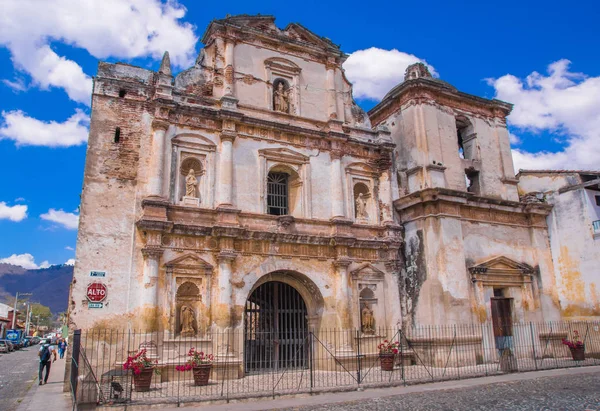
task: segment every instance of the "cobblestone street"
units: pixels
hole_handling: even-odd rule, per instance
[[[5,411],[12,411],[16,409],[21,401],[25,396],[27,392],[34,382],[38,369],[38,361],[37,352],[40,346],[33,346],[13,352],[0,354],[0,410]]]
[[[511,410],[600,410],[600,371],[575,375],[565,375],[554,377],[546,377],[527,380],[496,383],[474,387],[432,391],[428,391],[330,404],[313,406],[286,408],[281,410],[296,410],[300,411],[319,410],[336,410],[353,411],[364,410],[373,411],[398,410]]]

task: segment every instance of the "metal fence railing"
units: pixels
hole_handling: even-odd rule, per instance
[[[209,331],[196,336],[183,337],[166,332],[154,332],[103,330],[80,331],[80,342],[74,337],[71,382],[78,403],[92,402],[106,404],[129,402],[133,404],[191,402],[355,389],[359,387],[389,386],[485,376],[507,373],[593,365],[600,365],[600,322],[549,322],[545,323],[513,323],[501,330],[492,324],[429,326],[406,328],[380,328],[366,334],[358,330],[324,329],[312,331],[305,329],[281,329],[268,332],[241,330]],[[193,370],[181,370],[188,359],[188,352],[192,347],[214,357],[207,385],[196,385]],[[155,364],[148,391],[143,391],[142,381],[129,370],[123,370],[123,363],[144,348],[148,358]],[[382,369],[379,346],[384,340],[398,342],[391,372]],[[576,361],[562,339],[572,339],[577,330],[584,344],[585,359]]]

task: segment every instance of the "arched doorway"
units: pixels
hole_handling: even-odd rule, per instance
[[[305,367],[307,363],[308,347],[308,332],[307,311],[305,301],[297,290],[289,284],[278,281],[268,281],[257,287],[251,294],[246,302],[244,321],[244,362],[246,373],[269,369],[281,369]]]

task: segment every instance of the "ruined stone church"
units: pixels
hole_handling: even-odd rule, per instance
[[[506,124],[512,105],[467,94],[432,76],[422,62],[409,66],[402,81],[366,114],[355,102],[342,66],[346,56],[337,45],[296,23],[279,29],[271,16],[241,16],[211,21],[201,41],[205,44],[193,66],[173,76],[167,52],[157,72],[121,63],[100,63],[95,80],[74,279],[70,302],[70,321],[74,327],[159,330],[171,339],[203,337],[211,330],[253,330],[278,327],[318,330],[326,328],[370,330],[380,327],[484,323],[499,315],[509,315],[512,321],[544,321],[560,319],[546,219],[552,207],[542,202],[520,203]],[[90,283],[102,282],[107,291],[102,303],[92,303],[85,297]]]

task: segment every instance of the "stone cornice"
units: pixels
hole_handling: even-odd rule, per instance
[[[399,213],[403,223],[430,217],[444,217],[495,224],[518,225],[516,226],[546,228],[545,217],[550,213],[552,206],[547,204],[525,203],[475,196],[471,193],[439,188],[431,188],[412,193],[394,201],[394,207]]]
[[[240,226],[220,225],[218,221],[219,212],[209,209],[201,209],[179,206],[168,206],[168,216],[175,221],[160,222],[141,218],[137,223],[138,228],[164,232],[166,234],[182,236],[195,236],[219,238],[232,238],[236,240],[249,240],[268,241],[276,243],[283,243],[334,246],[339,245],[364,249],[397,249],[401,244],[401,227],[396,225],[388,225],[378,226],[374,225],[364,226],[349,220],[341,220],[331,221],[294,218],[293,229],[283,231],[279,230],[281,217],[251,213],[239,213]],[[195,221],[194,225],[180,222],[180,221]]]
[[[440,81],[424,78],[405,81],[391,90],[380,103],[370,110],[368,114],[373,125],[379,124],[395,112],[399,110],[406,104],[412,101],[418,104],[436,103],[442,106],[467,112],[489,118],[497,118],[504,120],[512,110],[512,105],[495,99],[491,100],[458,91],[454,88]]]

